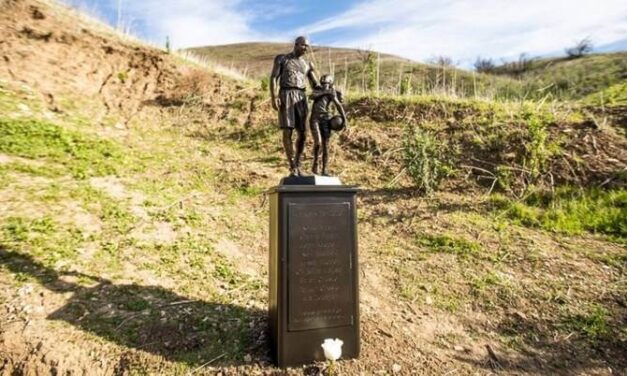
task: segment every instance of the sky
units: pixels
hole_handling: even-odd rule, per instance
[[[164,45],[167,36],[173,49],[253,41],[270,41],[291,42],[297,35],[307,35],[314,45],[368,49],[397,55],[418,61],[428,61],[440,56],[448,56],[459,66],[471,66],[478,56],[506,61],[515,60],[522,52],[531,57],[562,55],[565,47],[570,47],[586,37],[592,41],[596,51],[610,51],[627,50],[627,0],[343,0],[256,0],[186,0],[170,1],[148,0],[65,0],[69,4],[152,43]]]

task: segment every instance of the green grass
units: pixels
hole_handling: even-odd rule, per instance
[[[457,255],[462,257],[466,257],[478,253],[481,249],[479,244],[451,234],[428,235],[428,234],[419,236],[416,240],[416,244],[427,249],[429,252],[438,253],[445,253]]]
[[[563,316],[562,323],[562,327],[568,330],[577,332],[592,340],[600,340],[607,337],[610,332],[610,326],[608,322],[608,318],[609,312],[604,307],[597,304],[588,305],[582,312],[567,314]]]
[[[76,178],[82,179],[94,176],[115,175],[125,166],[128,156],[121,147],[112,141],[98,138],[74,131],[68,130],[60,126],[45,121],[30,119],[14,119],[0,118],[0,153],[57,163],[65,167],[67,172]],[[55,175],[60,172],[58,168],[53,168],[51,174]],[[39,170],[37,174],[46,174]]]
[[[627,82],[623,82],[621,83],[617,83],[597,92],[590,94],[583,99],[582,102],[588,105],[597,106],[606,106],[623,105],[627,105]]]
[[[601,92],[615,85],[623,84],[627,73],[627,52],[617,52],[604,54],[593,54],[576,59],[560,58],[539,59],[532,62],[527,70],[518,76],[522,84],[521,89],[528,93],[527,97],[540,98],[547,95],[561,99],[578,99]],[[499,69],[503,75],[510,75],[507,69]]]
[[[535,193],[530,195],[523,201],[513,201],[500,195],[492,196],[492,202],[510,219],[519,224],[567,234],[580,234],[586,231],[612,236],[623,241],[627,240],[627,190],[606,190],[594,189],[582,190],[574,188],[563,187],[557,189],[554,194],[548,193]]]
[[[0,244],[6,246],[19,249],[26,248],[32,254],[41,257],[46,263],[51,265],[59,261],[67,262],[76,258],[78,248],[84,241],[83,234],[80,230],[72,226],[62,225],[49,216],[45,216],[40,218],[31,219],[19,216],[14,216],[3,219],[0,229]]]
[[[540,99],[546,97],[561,99],[580,99],[592,94],[601,92],[623,81],[627,70],[627,52],[595,54],[576,59],[559,58],[539,59],[532,60],[523,72],[512,71],[510,64],[496,67],[494,74],[476,73],[451,66],[420,63],[385,54],[380,54],[379,79],[379,93],[399,94],[403,85],[405,94],[441,94],[465,97],[484,97],[500,99]],[[291,43],[260,43],[256,42],[193,48],[193,52],[225,66],[233,66],[259,82],[263,79],[267,79],[275,55],[288,53],[292,48]],[[315,63],[320,74],[331,72],[330,62],[334,67],[336,87],[348,86],[348,92],[364,92],[364,84],[369,78],[364,73],[366,51],[318,46],[314,46],[314,54],[306,57]]]

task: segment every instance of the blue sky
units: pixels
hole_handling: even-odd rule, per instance
[[[71,5],[81,9],[115,26],[119,24],[142,39],[162,45],[168,35],[174,48],[253,41],[292,41],[295,36],[302,34],[308,35],[313,44],[372,49],[394,54],[420,61],[426,61],[436,56],[446,55],[462,66],[468,66],[479,56],[510,60],[523,53],[533,56],[561,55],[564,48],[584,38],[590,38],[599,51],[627,50],[627,1],[623,0],[382,0],[272,0],[264,1],[242,0],[186,0],[172,1],[148,0],[65,0]]]

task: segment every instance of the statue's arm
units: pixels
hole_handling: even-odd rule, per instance
[[[317,88],[316,89],[315,88],[310,96],[310,99],[315,100],[325,95],[333,94],[331,90],[325,90]]]
[[[334,95],[333,98],[333,103],[334,103],[342,118],[345,125],[346,129],[348,129],[348,123],[346,114],[342,104],[336,95]]]
[[[275,57],[273,66],[270,78],[270,85],[269,85],[271,97],[271,102],[274,109],[278,111],[280,107],[280,100],[278,96],[277,89],[279,85],[279,80],[281,72],[281,64],[283,59],[283,55],[279,55]]]
[[[311,87],[314,88],[318,87],[320,84],[317,75],[315,66],[313,62],[309,62],[309,69],[307,74]]]

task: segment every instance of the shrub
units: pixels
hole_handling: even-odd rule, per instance
[[[476,62],[475,60],[474,66],[475,70],[480,73],[490,73],[494,71],[496,67],[493,61],[489,58],[485,58],[477,57]]]
[[[592,42],[589,38],[585,38],[580,40],[576,45],[565,49],[565,52],[569,58],[576,58],[581,57],[592,52],[593,48]]]
[[[432,193],[438,186],[442,179],[450,174],[451,168],[445,159],[445,144],[437,139],[433,132],[418,128],[412,125],[409,125],[404,139],[403,152],[404,165],[409,175],[417,187],[427,193]]]

